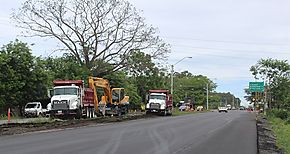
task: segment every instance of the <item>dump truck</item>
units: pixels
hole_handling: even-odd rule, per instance
[[[50,109],[50,116],[53,117],[73,117],[78,119],[82,117],[94,117],[94,93],[93,89],[84,87],[84,81],[82,80],[56,80],[52,82],[54,86],[52,91],[50,95],[52,95],[50,104],[48,105]]]
[[[161,115],[170,115],[172,114],[173,104],[172,99],[172,95],[171,95],[169,90],[148,90],[147,93],[146,97],[147,101],[146,106],[146,114],[157,113]]]

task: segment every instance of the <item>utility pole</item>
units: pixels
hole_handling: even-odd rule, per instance
[[[264,97],[264,107],[263,111],[264,115],[266,115],[266,111],[268,103],[267,105],[267,86],[265,86],[264,95],[265,99]]]
[[[174,86],[173,81],[174,83],[173,79],[174,69],[174,65],[178,64],[178,63],[187,58],[193,58],[191,57],[185,57],[183,58],[177,62],[175,64],[171,65],[171,89],[172,101],[173,99],[173,84]]]
[[[171,95],[173,95],[173,77],[174,69],[174,65],[171,65]]]
[[[235,97],[233,95],[233,102],[231,107],[233,110],[233,107],[236,108],[235,101]]]
[[[207,111],[209,109],[208,106],[208,102],[209,94],[208,83],[206,84],[207,92],[207,102],[206,107],[207,105]]]

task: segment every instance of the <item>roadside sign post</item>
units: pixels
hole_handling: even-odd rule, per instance
[[[264,92],[264,82],[249,82],[249,91],[252,92]]]
[[[256,111],[257,92],[261,92],[263,93],[265,88],[264,87],[264,82],[249,82],[249,91],[251,92],[255,92],[255,97],[254,108]],[[264,109],[265,107],[265,101],[264,103]],[[264,110],[263,112],[265,112]]]

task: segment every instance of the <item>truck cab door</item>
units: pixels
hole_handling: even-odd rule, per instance
[[[54,89],[49,89],[47,95],[48,93],[48,98],[51,98],[54,94]]]

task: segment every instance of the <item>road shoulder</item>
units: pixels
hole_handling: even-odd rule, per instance
[[[264,116],[260,115],[257,115],[257,135],[258,149],[258,153],[261,154],[282,154],[284,153],[283,150],[278,148],[276,144],[276,137],[271,129],[269,124],[267,120]]]

